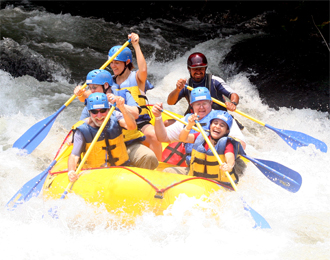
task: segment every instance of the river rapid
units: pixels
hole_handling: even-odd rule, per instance
[[[188,78],[186,59],[193,52],[201,50],[209,60],[209,72],[224,78],[240,97],[239,110],[257,119],[277,128],[302,132],[323,141],[330,147],[330,122],[328,113],[309,109],[294,109],[283,107],[276,110],[263,103],[255,86],[250,82],[245,72],[226,78],[226,69],[221,62],[234,44],[258,34],[232,34],[219,30],[217,37],[207,37],[207,33],[214,30],[211,25],[193,19],[180,24],[163,19],[146,19],[133,26],[65,14],[54,14],[41,10],[26,10],[8,6],[0,10],[2,37],[2,52],[8,53],[12,60],[25,60],[38,75],[43,74],[45,82],[29,75],[14,77],[4,70],[0,71],[0,259],[7,259],[156,259],[197,259],[218,258],[247,259],[289,259],[330,259],[330,190],[328,186],[330,179],[330,154],[319,151],[313,145],[293,150],[274,132],[240,115],[234,114],[245,126],[243,131],[247,144],[246,153],[252,157],[278,162],[300,173],[303,179],[301,189],[296,193],[290,193],[270,181],[253,165],[249,163],[236,193],[214,194],[214,202],[206,203],[182,196],[161,217],[146,213],[138,219],[134,226],[126,226],[102,208],[96,210],[72,194],[69,200],[61,201],[60,219],[52,219],[46,212],[55,202],[43,201],[41,196],[33,199],[13,211],[7,211],[4,206],[25,183],[46,169],[51,162],[70,128],[79,118],[83,105],[77,100],[73,101],[57,118],[45,140],[30,155],[22,156],[12,147],[14,142],[34,124],[56,112],[73,94],[74,86],[85,82],[85,77],[90,70],[100,67],[107,59],[107,53],[112,46],[124,44],[130,31],[140,34],[140,43],[148,65],[148,78],[156,88],[146,93],[150,103],[163,102],[166,109],[180,114],[184,113],[186,106],[185,100],[174,106],[168,106],[165,101],[179,78]],[[253,229],[254,224],[242,206],[240,196],[269,222],[271,229]],[[204,30],[206,36],[193,39],[190,35]],[[211,217],[215,211],[219,218]]]

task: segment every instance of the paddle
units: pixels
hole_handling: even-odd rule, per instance
[[[306,134],[299,132],[296,131],[279,129],[271,126],[256,119],[236,109],[235,112],[255,122],[272,130],[276,133],[291,147],[296,150],[298,147],[307,146],[311,144],[315,145],[315,147],[325,153],[327,152],[327,145],[323,142]],[[212,97],[212,101],[224,107],[226,107],[226,105],[222,102]],[[193,88],[191,87],[186,85],[187,89],[191,91]]]
[[[244,157],[254,163],[255,166],[270,180],[281,187],[289,191],[294,193],[298,191],[301,187],[302,179],[301,175],[297,172],[287,167],[276,162],[266,160],[258,159],[253,158],[245,154],[240,156]],[[161,111],[171,117],[179,121],[183,124],[187,125],[188,123],[180,119],[176,116],[169,112],[165,110]],[[199,132],[201,132],[197,129],[193,129]]]
[[[98,140],[102,132],[110,118],[112,114],[116,107],[114,103],[100,127],[92,142],[90,146],[86,152],[78,167],[77,166],[76,173],[78,173],[79,174],[84,164],[92,150],[95,144]],[[60,199],[64,199],[66,196],[69,190],[71,190],[74,183],[70,181],[64,192],[60,198]],[[53,208],[55,209],[49,209],[49,214],[54,218],[58,218],[57,211],[57,207]]]
[[[205,132],[200,124],[196,119],[195,122],[199,130],[199,131],[203,136],[205,140],[209,146],[209,147],[218,161],[220,166],[222,163],[222,162],[218,154],[208,137],[206,136]],[[235,183],[228,172],[229,171],[225,171],[225,173],[231,184],[234,190],[237,191],[237,187]]]
[[[242,197],[241,198],[241,199],[243,202],[244,209],[250,213],[255,222],[255,226],[253,227],[259,227],[263,229],[270,228],[270,226],[268,222],[258,213],[253,209],[244,201]],[[202,127],[198,121],[195,121],[196,124],[200,132],[203,136],[205,140],[209,146],[214,155],[217,159],[220,166],[222,163],[222,162],[217,152],[214,147],[205,133],[205,132]],[[231,184],[235,191],[237,191],[237,187],[235,183],[233,181],[227,170],[225,173],[226,175],[229,179]]]
[[[58,154],[56,155],[54,160],[47,168],[47,169],[23,185],[20,189],[7,203],[5,207],[9,210],[14,211],[12,210],[16,209],[18,205],[22,204],[27,201],[28,201],[33,197],[37,197],[42,189],[44,183],[46,179],[46,177],[48,173],[57,162],[65,153],[65,148],[58,157]],[[62,147],[64,143],[65,143],[71,132],[70,130],[70,132],[65,139],[61,147]],[[60,147],[59,152],[61,149]]]
[[[27,154],[29,154],[42,142],[49,132],[55,120],[60,113],[76,98],[76,95],[73,95],[59,110],[52,115],[34,125],[23,134],[13,145],[14,148],[22,149],[26,149]],[[109,59],[99,68],[102,69],[106,68],[123,49],[128,46],[132,39],[130,39]],[[80,89],[85,89],[87,86],[86,82]]]

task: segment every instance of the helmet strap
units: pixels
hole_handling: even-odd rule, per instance
[[[123,74],[126,70],[128,66],[127,65],[125,61],[125,66],[123,70],[118,76],[122,76]]]

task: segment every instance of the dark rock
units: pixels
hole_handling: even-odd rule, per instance
[[[276,108],[283,106],[297,108],[310,108],[322,111],[329,111],[329,52],[324,44],[318,39],[309,38],[302,41],[296,38],[275,36],[268,35],[246,40],[236,44],[228,54],[224,60],[222,66],[231,64],[235,64],[235,71],[229,72],[229,76],[238,73],[242,71],[252,73],[249,77],[250,81],[258,88],[260,95],[269,106]]]

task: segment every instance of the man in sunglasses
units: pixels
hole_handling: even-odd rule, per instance
[[[122,129],[123,128],[130,130],[136,129],[137,125],[134,117],[125,107],[125,101],[123,97],[115,96],[113,100],[120,112],[114,111],[95,145],[85,163],[84,168],[91,168],[115,166],[128,165],[129,163],[129,158],[125,144]],[[82,155],[87,151],[104,120],[109,112],[110,106],[106,95],[102,93],[92,93],[87,100],[87,108],[89,112],[89,117],[79,122],[74,126],[75,130],[73,148],[68,161],[68,170],[69,180],[72,182],[76,180],[78,176],[75,170]]]
[[[82,103],[92,93],[102,93],[106,94],[109,102],[113,103],[112,99],[116,98],[118,96],[124,98],[125,102],[124,107],[137,119],[141,111],[140,107],[127,89],[119,90],[115,90],[111,88],[113,84],[113,80],[110,72],[100,69],[89,71],[86,78],[86,83],[90,90],[87,91],[81,90],[81,86],[77,86],[74,91],[74,94],[78,96],[79,99]],[[148,147],[142,143],[146,138],[144,134],[136,128],[132,130],[123,129],[124,140],[127,148],[131,166],[155,170],[158,166],[158,160],[154,152]],[[81,115],[80,121],[89,116],[87,107],[85,107]]]

